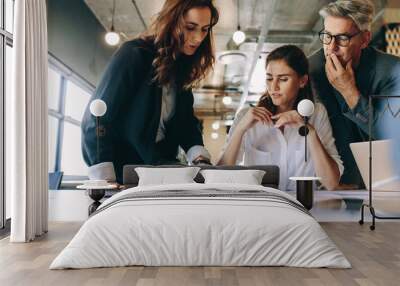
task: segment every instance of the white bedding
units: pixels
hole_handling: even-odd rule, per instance
[[[193,184],[135,187],[115,195],[103,203],[99,209],[104,209],[87,220],[72,240],[51,264],[50,269],[104,267],[135,265],[156,266],[192,266],[196,265],[233,266],[280,266],[350,268],[350,264],[313,217],[291,205],[272,200],[265,200],[261,198],[209,197],[158,198],[127,200],[115,203],[119,199],[141,191],[184,190],[200,191],[206,189],[231,190],[262,190],[297,202],[294,198],[278,190],[261,186],[230,184]]]

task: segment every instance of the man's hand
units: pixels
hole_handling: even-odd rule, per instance
[[[360,94],[356,85],[355,77],[354,72],[352,66],[352,59],[346,65],[344,68],[335,54],[332,54],[328,56],[327,55],[326,60],[325,69],[327,77],[332,86],[343,96],[346,102],[350,109],[354,108],[358,102]]]

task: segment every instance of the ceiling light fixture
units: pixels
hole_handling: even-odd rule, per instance
[[[212,132],[211,134],[211,138],[215,140],[218,139],[219,135],[217,132]]]
[[[233,36],[233,40],[235,43],[235,44],[239,46],[241,44],[245,41],[246,37],[245,33],[244,32],[240,30],[240,26],[238,26],[238,30],[234,32]]]
[[[228,105],[232,104],[232,97],[230,96],[224,96],[222,100],[223,104]]]
[[[247,59],[247,55],[242,52],[239,52],[235,50],[236,51],[226,51],[219,53],[218,57],[217,58],[218,61],[225,65],[238,64],[244,63]]]
[[[116,0],[114,0],[113,5],[112,18],[112,22],[111,26],[110,31],[106,33],[105,38],[106,43],[111,46],[115,46],[119,44],[120,40],[120,38],[119,34],[115,32],[114,27],[114,18],[115,12]]]
[[[214,130],[218,130],[220,127],[220,122],[218,121],[216,121],[212,123],[212,129]]]
[[[234,32],[233,36],[233,40],[235,43],[235,44],[239,46],[241,44],[245,41],[246,37],[245,33],[242,30],[241,32],[240,23],[240,13],[239,15],[240,8],[239,4],[240,0],[237,0],[237,19],[238,23],[237,27],[237,31]]]

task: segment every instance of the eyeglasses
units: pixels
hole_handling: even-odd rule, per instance
[[[332,41],[333,37],[335,39],[335,43],[340,46],[345,47],[347,47],[349,44],[352,38],[356,36],[361,33],[363,32],[361,31],[359,31],[354,34],[350,35],[344,34],[333,35],[329,33],[322,30],[322,31],[319,32],[319,38],[322,43],[326,45],[329,45]]]

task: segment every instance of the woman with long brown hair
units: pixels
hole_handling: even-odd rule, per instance
[[[214,62],[212,27],[218,22],[219,14],[211,0],[167,0],[149,29],[137,38],[124,43],[112,58],[91,100],[102,99],[107,105],[107,111],[102,119],[103,131],[100,140],[99,160],[96,151],[96,126],[95,121],[87,106],[82,125],[82,147],[84,159],[89,166],[89,177],[122,182],[122,167],[127,164],[166,164],[175,162],[179,145],[186,152],[189,162],[209,161],[209,154],[204,147],[198,122],[193,112],[193,96],[191,88],[204,78]]]
[[[295,183],[287,179],[292,176],[319,176],[323,185],[328,189],[334,189],[338,184],[340,176],[343,172],[343,166],[335,146],[330,124],[326,110],[321,103],[315,103],[315,111],[309,120],[308,147],[312,158],[305,163],[304,137],[300,136],[298,129],[303,124],[303,120],[296,110],[299,102],[304,99],[314,100],[308,74],[308,61],[302,50],[294,45],[285,45],[274,50],[267,56],[266,65],[266,71],[267,89],[256,107],[242,109],[237,115],[230,131],[226,146],[218,164],[232,165],[236,164],[253,165],[278,165],[280,169],[280,182],[279,186],[281,190],[295,190]]]

